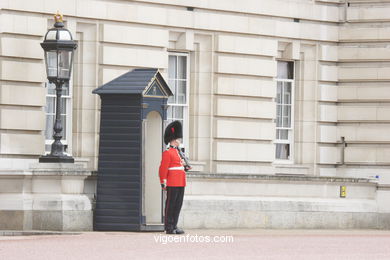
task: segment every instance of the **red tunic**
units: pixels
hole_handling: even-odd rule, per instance
[[[171,148],[163,152],[160,166],[159,171],[160,183],[165,182],[162,180],[167,179],[167,186],[180,187],[186,187],[186,175],[180,156],[176,148]],[[183,169],[169,169],[171,168],[175,168],[180,167]]]

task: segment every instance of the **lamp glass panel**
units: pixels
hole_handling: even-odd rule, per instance
[[[56,40],[57,30],[49,30],[47,34],[45,40]]]
[[[55,51],[46,51],[46,58],[47,76],[50,77],[57,77],[57,51],[53,50]]]
[[[72,40],[72,38],[69,32],[70,31],[64,30],[60,30],[59,33],[59,40],[70,40],[68,41]]]
[[[58,53],[58,67],[59,69],[58,78],[68,79],[70,78],[71,60],[72,51],[64,50],[59,50]]]

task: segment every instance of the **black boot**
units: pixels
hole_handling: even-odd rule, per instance
[[[176,228],[175,230],[176,234],[184,234],[185,233],[184,230],[180,229],[181,228]]]

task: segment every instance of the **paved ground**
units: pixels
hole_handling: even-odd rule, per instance
[[[104,232],[90,232],[78,234],[66,235],[5,236],[0,236],[0,260],[22,259],[24,260],[35,259],[43,260],[48,259],[107,259],[111,260],[124,259],[308,259],[312,260],[317,259],[390,259],[390,231],[364,230],[239,230],[188,230],[184,236],[166,236],[161,233]],[[233,242],[216,243],[206,242],[206,240],[227,240],[233,238]],[[226,235],[230,237],[220,237]]]

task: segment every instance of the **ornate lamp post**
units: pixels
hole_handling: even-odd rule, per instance
[[[56,108],[54,130],[53,137],[54,141],[51,146],[51,150],[50,154],[40,157],[39,162],[63,163],[73,163],[74,159],[71,157],[64,154],[64,148],[61,142],[63,128],[60,115],[61,107],[61,103],[62,87],[64,83],[69,82],[73,60],[73,53],[77,46],[76,42],[73,39],[70,31],[64,28],[63,20],[61,15],[57,13],[54,17],[55,21],[54,28],[49,29],[45,36],[44,40],[41,45],[45,53],[45,61],[48,81],[56,85]]]

